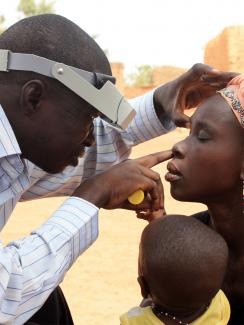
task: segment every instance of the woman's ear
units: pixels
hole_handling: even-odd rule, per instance
[[[41,101],[44,95],[45,91],[45,86],[42,80],[30,80],[23,85],[21,89],[20,102],[20,106],[23,111],[24,115],[32,115],[40,105],[40,101]]]
[[[150,290],[146,281],[144,277],[142,276],[138,276],[137,280],[141,288],[141,294],[143,298],[148,298],[150,294]]]

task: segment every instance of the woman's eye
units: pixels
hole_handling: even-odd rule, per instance
[[[203,141],[205,141],[210,140],[210,136],[209,135],[206,131],[200,130],[197,135],[198,140]]]

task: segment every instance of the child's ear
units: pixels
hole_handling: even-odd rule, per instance
[[[150,293],[150,291],[147,283],[144,277],[142,276],[138,276],[137,280],[141,288],[141,294],[143,298],[148,298]]]

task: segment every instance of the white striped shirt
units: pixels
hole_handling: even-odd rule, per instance
[[[71,266],[79,255],[95,241],[98,235],[98,208],[89,202],[75,197],[70,197],[54,213],[45,223],[25,238],[11,242],[5,247],[0,243],[0,324],[22,324],[30,318],[43,304],[49,295],[62,280],[66,272]],[[20,158],[21,152],[17,141],[5,114],[0,105],[0,230],[4,227],[7,220],[19,200],[27,200],[44,197],[71,195],[80,182],[116,163],[127,158],[132,146],[167,132],[174,127],[172,122],[166,130],[156,116],[153,105],[153,92],[130,101],[138,113],[126,131],[119,131],[97,117],[94,123],[94,133],[96,141],[95,145],[87,149],[84,157],[80,158],[78,167],[68,167],[61,174],[49,174],[37,167],[29,161]]]

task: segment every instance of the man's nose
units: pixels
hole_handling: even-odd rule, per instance
[[[93,128],[91,131],[84,142],[84,144],[87,148],[88,147],[92,146],[95,142],[95,138],[93,132]]]

